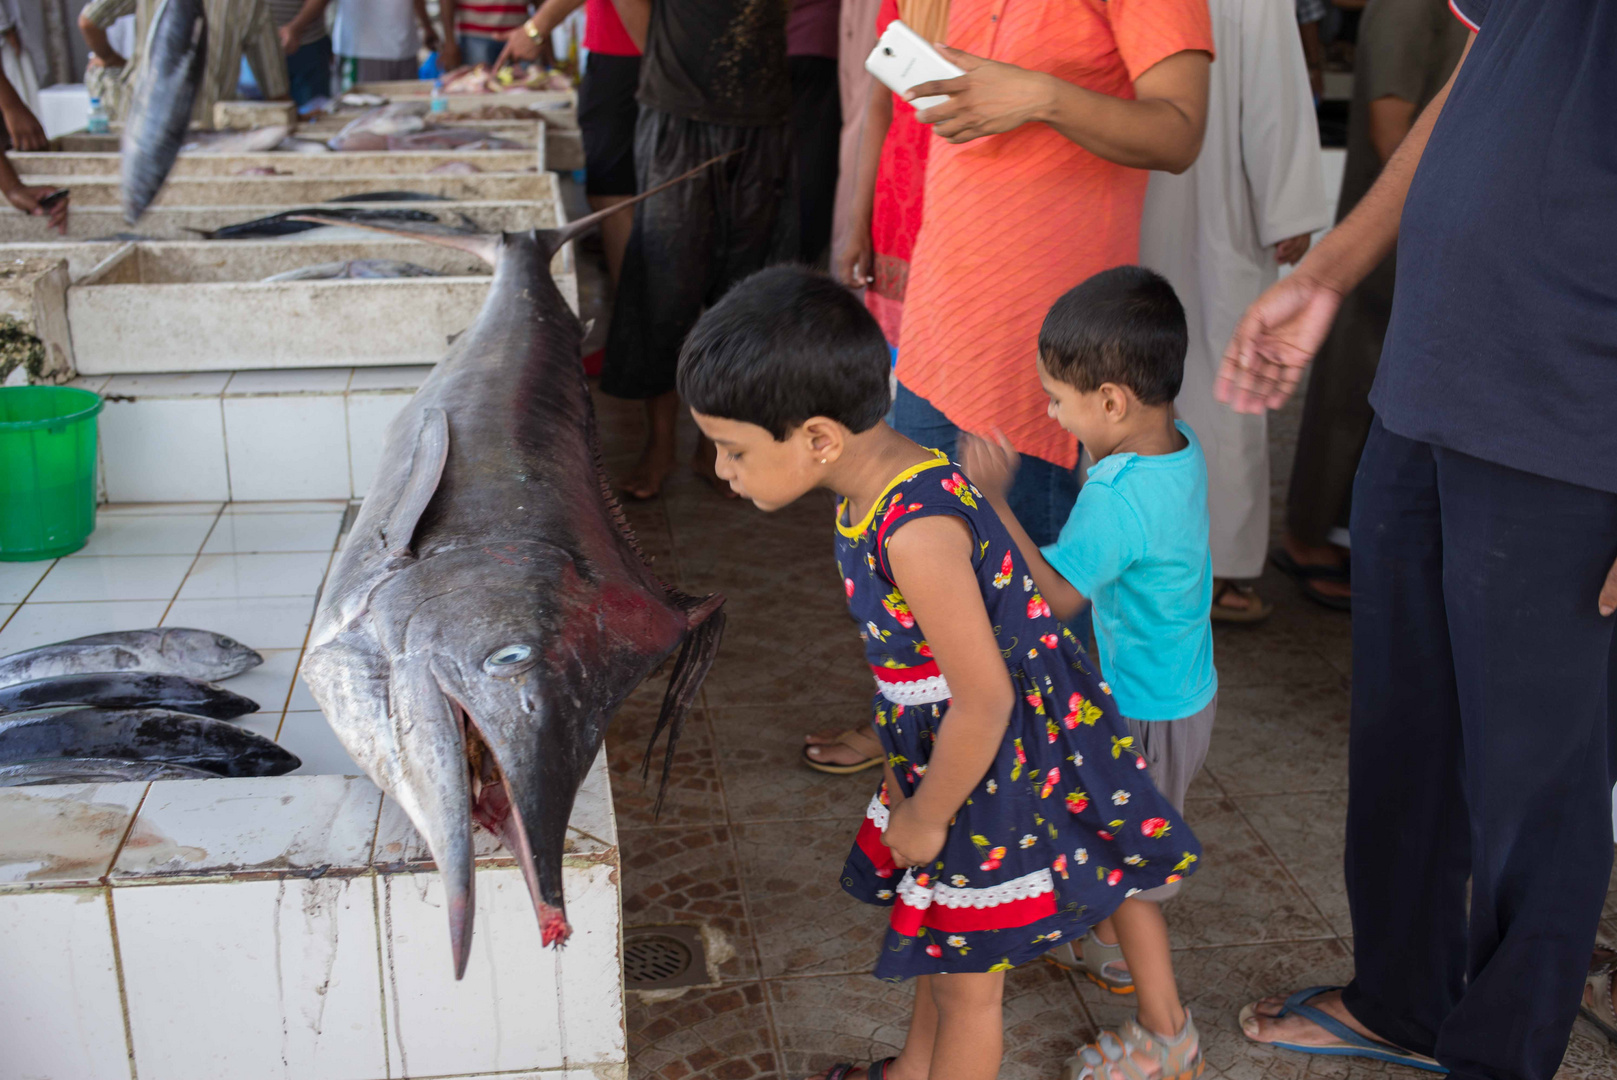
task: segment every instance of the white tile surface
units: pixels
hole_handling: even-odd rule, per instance
[[[73,603],[69,604],[25,604],[0,631],[0,655],[93,634],[124,630],[149,628],[158,625],[168,602],[159,600]],[[173,625],[195,625],[176,621]]]
[[[419,387],[432,370],[432,365],[398,366],[357,368],[349,385],[350,392],[402,389],[414,390]]]
[[[296,500],[236,501],[228,504],[227,511],[232,514],[290,513],[316,513],[333,511],[340,512],[345,511],[348,501],[346,497],[331,499],[303,501]]]
[[[323,713],[316,711],[288,711],[280,728],[278,742],[303,762],[291,775],[336,775],[363,776],[365,771],[352,760],[335,735]]]
[[[85,547],[73,557],[119,555],[195,555],[214,526],[214,517],[188,514],[167,516],[116,516],[99,520]]]
[[[388,424],[409,402],[412,395],[405,393],[367,393],[349,395],[347,399],[350,449],[353,477],[353,490],[356,497],[362,497],[367,494],[381,459]]]
[[[105,375],[83,376],[72,379],[67,385],[97,393],[101,392],[110,377]]]
[[[167,555],[163,556],[92,556],[60,560],[35,590],[30,600],[37,603],[103,600],[167,600],[174,596],[194,558],[190,555]]]
[[[229,497],[221,407],[216,397],[182,399],[140,399],[133,402],[109,401],[100,416],[100,443],[107,498],[114,502],[223,500]]]
[[[258,702],[262,710],[275,713],[277,717],[284,708],[293,681],[300,651],[296,648],[258,650],[264,658],[264,663],[227,681],[224,685],[231,691],[242,694]]]
[[[310,880],[296,878],[236,883],[171,885],[113,890],[135,1056],[141,1080],[373,1080],[387,1075],[376,948],[372,879],[331,876]]]
[[[239,597],[313,596],[317,594],[331,557],[328,551],[246,554],[210,554],[199,556],[178,595],[180,599],[193,599]]]
[[[154,785],[142,805],[128,840],[114,863],[111,876],[114,883],[158,876],[198,876],[221,873],[308,870],[324,866],[357,869],[368,865],[382,793],[367,780],[328,776],[282,777],[217,780],[176,780]]]
[[[6,1033],[0,1056],[0,1075],[9,1080],[124,1080],[130,1076],[125,1033],[114,962],[109,916],[104,890],[19,893],[0,896],[0,1002],[0,1032]]]
[[[228,512],[224,514],[203,548],[204,554],[303,551],[332,552],[344,510],[339,506],[334,509],[317,512],[283,513],[250,513]]]
[[[158,373],[113,375],[100,392],[107,396],[117,395],[141,398],[217,397],[223,392],[231,376],[232,372],[193,372],[189,373]]]
[[[302,369],[241,371],[234,374],[224,391],[226,397],[257,395],[297,394],[341,394],[347,387],[353,372],[353,368],[328,368],[324,369]]]
[[[14,886],[95,884],[106,874],[148,785],[143,782],[111,784],[74,784],[0,789],[0,885]]]
[[[557,1003],[556,950],[541,948],[538,925],[521,873],[513,867],[485,867],[476,873],[474,938],[465,979],[455,981],[441,878],[438,873],[390,874],[376,878],[382,904],[384,934],[382,954],[390,1049],[395,1071],[405,1075],[430,1076],[560,1067],[563,1062]]]
[[[131,502],[107,503],[96,508],[99,516],[159,516],[201,514],[214,515],[222,508],[223,502],[216,500],[183,502]]]
[[[347,498],[350,490],[344,398],[339,395],[319,397],[248,397],[224,399],[224,414],[232,496],[238,499],[268,500],[287,499]]]
[[[283,598],[175,600],[163,621],[164,625],[204,628],[232,637],[257,649],[301,648],[313,616],[314,598],[310,597]],[[0,632],[0,646],[4,645],[9,626],[6,632]]]
[[[564,872],[567,913],[572,932],[564,949],[555,950],[559,972],[562,1047],[566,1064],[573,1067],[625,1060],[627,1054],[623,1010],[622,961],[620,950],[620,907],[616,865],[601,864],[583,868],[570,868]],[[527,917],[533,919],[531,906]]]
[[[53,564],[52,560],[42,560],[35,562],[0,562],[0,604],[12,604],[19,603],[25,599],[31,590]]]

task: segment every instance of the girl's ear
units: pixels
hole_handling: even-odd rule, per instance
[[[839,423],[822,415],[811,418],[803,424],[799,434],[805,440],[811,456],[816,463],[830,464],[839,459],[846,446],[846,429]]]

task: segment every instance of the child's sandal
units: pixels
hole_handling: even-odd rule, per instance
[[[1187,1008],[1185,1025],[1179,1034],[1169,1039],[1146,1030],[1133,1018],[1126,1021],[1115,1031],[1104,1031],[1096,1042],[1082,1048],[1064,1069],[1063,1080],[1197,1080],[1205,1066],[1198,1033]],[[1141,1065],[1141,1059],[1155,1066],[1155,1071],[1148,1073]]]
[[[890,1057],[873,1062],[865,1067],[866,1073],[866,1080],[886,1080],[886,1070],[896,1058]],[[824,1080],[846,1080],[847,1075],[861,1066],[850,1063],[838,1063],[824,1074]]]
[[[1103,943],[1091,929],[1079,942],[1065,942],[1045,954],[1048,961],[1067,970],[1080,971],[1096,985],[1115,995],[1130,995],[1136,990],[1124,960],[1120,943]]]

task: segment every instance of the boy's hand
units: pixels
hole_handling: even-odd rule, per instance
[[[891,851],[896,865],[906,868],[923,865],[935,859],[941,851],[947,835],[947,824],[934,824],[924,821],[916,811],[913,800],[906,800],[892,809],[887,830],[882,835],[881,840]]]
[[[996,441],[992,443],[982,437],[966,434],[962,436],[962,463],[970,480],[993,503],[1004,503],[1019,466],[1019,455],[1004,434],[996,429],[994,433]]]

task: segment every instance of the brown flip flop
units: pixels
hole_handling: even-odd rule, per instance
[[[879,753],[852,764],[840,764],[815,760],[809,755],[810,745],[805,745],[801,752],[802,761],[809,769],[832,775],[851,775],[882,765],[885,760],[885,753]],[[821,746],[846,746],[859,753],[859,749],[849,738],[861,733],[861,729],[851,728],[841,733],[834,742],[815,744]]]

